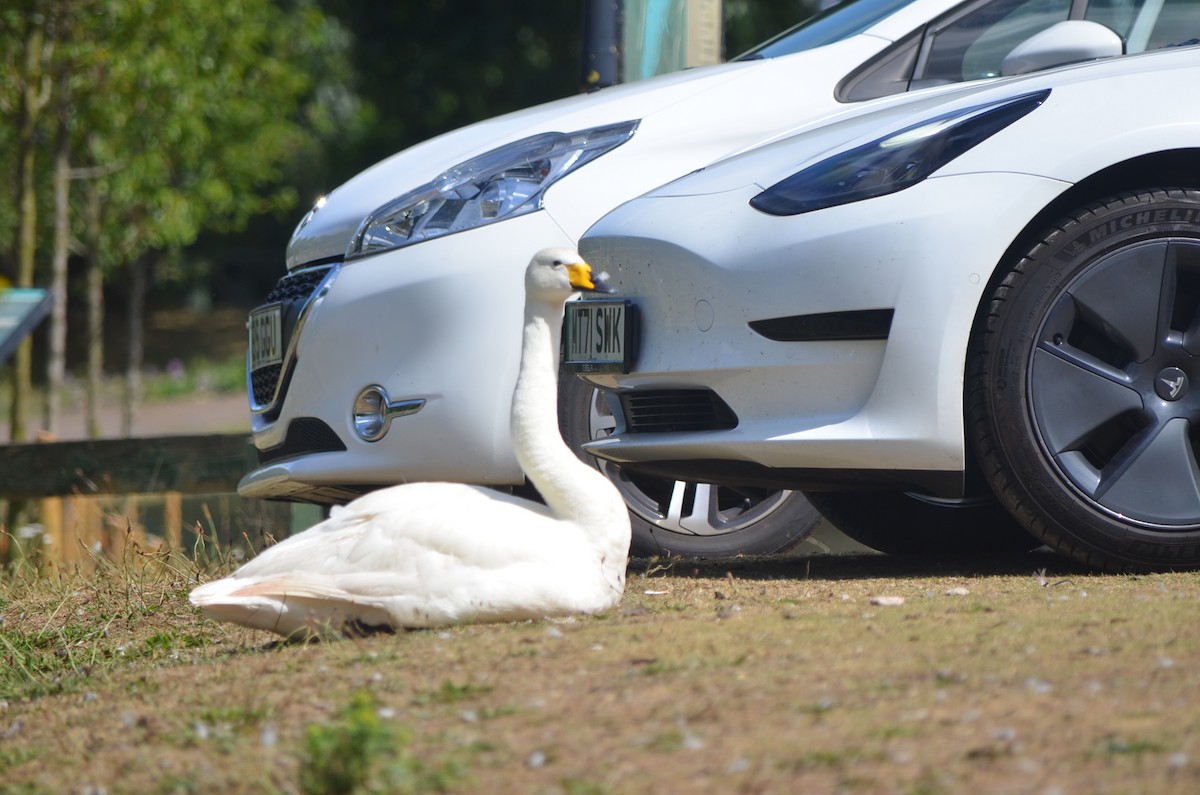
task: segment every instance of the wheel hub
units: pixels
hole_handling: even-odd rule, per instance
[[[1167,367],[1159,372],[1155,380],[1155,390],[1159,397],[1164,400],[1172,402],[1180,400],[1187,394],[1189,387],[1189,380],[1185,372],[1177,367]]]

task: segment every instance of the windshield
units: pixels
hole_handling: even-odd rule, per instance
[[[913,0],[843,0],[845,1],[812,17],[745,53],[734,60],[746,60],[777,57],[824,46],[858,34],[895,11],[909,4]]]

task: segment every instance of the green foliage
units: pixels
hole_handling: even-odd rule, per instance
[[[396,726],[382,716],[376,699],[369,691],[358,690],[332,723],[308,725],[304,739],[304,755],[300,772],[301,791],[309,795],[347,795],[365,793],[411,793],[444,792],[463,777],[462,769],[452,762],[430,767],[410,750],[411,732]]]
[[[9,143],[17,139],[23,86],[37,84],[45,101],[38,115],[37,153],[40,249],[48,252],[49,166],[64,135],[77,177],[97,182],[102,195],[102,256],[110,269],[154,251],[172,251],[192,244],[202,229],[237,230],[255,215],[294,207],[298,196],[290,183],[291,163],[312,162],[327,137],[358,127],[362,109],[348,86],[352,76],[347,57],[350,37],[311,0],[242,0],[236,3],[201,0],[29,0],[19,7],[0,8],[0,169],[11,174],[17,166]],[[11,190],[0,194],[0,252],[11,247],[16,215]],[[73,228],[81,239],[80,208],[75,208]]]

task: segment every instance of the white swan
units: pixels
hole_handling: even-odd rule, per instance
[[[412,483],[373,491],[332,512],[330,518],[269,548],[228,577],[199,586],[190,593],[190,601],[211,618],[289,636],[335,636],[358,627],[418,628],[472,622],[513,620],[602,611],[616,605],[622,596],[630,541],[628,510],[612,482],[577,458],[563,442],[557,423],[557,365],[564,303],[575,291],[604,289],[575,251],[549,248],[535,255],[525,274],[526,298],[521,361],[511,412],[512,443],[521,466],[547,502],[543,505],[485,488],[453,483]]]

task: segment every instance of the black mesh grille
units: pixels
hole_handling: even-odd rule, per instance
[[[737,418],[733,411],[719,396],[709,390],[630,390],[619,394],[627,429],[633,433],[664,433],[731,429],[737,426]]]
[[[263,305],[281,303],[282,336],[281,344],[284,351],[288,350],[297,326],[297,321],[313,294],[329,273],[331,267],[316,267],[287,274],[277,282],[266,298]],[[268,407],[274,402],[285,363],[265,366],[250,372],[250,387],[254,407]]]
[[[319,285],[329,271],[328,267],[303,270],[286,275],[279,280],[268,295],[264,303],[291,301],[298,300],[305,301]]]
[[[255,405],[267,405],[273,397],[282,367],[281,365],[276,364],[260,368],[251,373],[251,386]]]
[[[260,465],[286,458],[314,453],[345,451],[347,447],[332,429],[320,419],[307,417],[293,419],[289,424],[283,444],[264,450],[260,450],[258,454]]]

